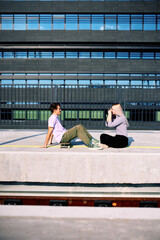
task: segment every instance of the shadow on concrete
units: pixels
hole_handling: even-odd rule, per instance
[[[46,134],[46,131],[45,133],[37,134],[25,137],[12,140],[6,142],[0,143],[0,145],[3,145],[15,142],[20,141],[26,139],[35,137]]]

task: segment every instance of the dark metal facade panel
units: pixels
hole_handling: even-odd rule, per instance
[[[79,30],[79,31],[70,30],[64,31],[66,30],[53,30],[55,31],[45,30],[47,31],[42,30],[26,31],[22,30],[18,31],[8,30],[1,30],[0,33],[0,42],[3,43],[18,43],[22,42],[29,43],[38,43],[36,42],[45,43],[84,43],[88,42],[93,43],[112,43],[110,44],[117,43],[159,43],[160,41],[160,31],[106,31],[93,31],[89,30],[83,31]]]
[[[121,2],[117,1],[111,2],[107,1],[101,2],[91,1],[93,2],[85,1],[79,1],[75,2],[69,1],[48,1],[50,2],[37,1],[29,2],[21,1],[15,2],[17,1],[0,1],[0,13],[151,13],[158,13],[160,8],[160,3],[159,1],[155,2],[140,2]]]
[[[160,60],[144,60],[140,59],[136,60],[126,59],[0,59],[0,72],[2,73],[21,72],[25,73],[26,72],[30,73],[31,72],[37,73],[40,72],[53,73],[51,72],[64,73],[160,73]]]

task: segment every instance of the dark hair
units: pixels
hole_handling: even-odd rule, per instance
[[[57,109],[57,107],[60,106],[60,103],[55,103],[53,102],[50,106],[49,110],[53,113],[55,109],[56,111]]]

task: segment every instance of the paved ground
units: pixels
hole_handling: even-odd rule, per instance
[[[9,151],[7,152],[16,151],[39,152],[65,152],[63,151],[72,152],[91,152],[92,150],[88,148],[78,139],[76,141],[72,141],[73,147],[70,149],[60,149],[58,144],[54,140],[52,145],[45,149],[40,148],[44,143],[47,131],[45,130],[0,130],[0,151]],[[160,131],[129,131],[128,135],[129,139],[129,147],[122,149],[115,149],[111,148],[102,150],[108,153],[112,152],[115,153],[119,152],[126,153],[133,153],[131,152],[138,153],[160,153]],[[111,130],[106,131],[102,130],[92,130],[88,132],[90,132],[93,137],[99,139],[101,133],[105,133],[110,134],[114,136],[116,132]],[[99,150],[97,154],[100,154]]]
[[[0,240],[26,240],[30,239],[39,240],[49,239],[56,240],[93,240],[97,239],[106,240],[106,239],[113,240],[117,239],[120,240],[152,240],[159,240],[160,232],[160,209],[118,208],[115,209],[111,208],[101,208],[67,207],[69,208],[61,207],[27,207],[5,206],[0,206]]]

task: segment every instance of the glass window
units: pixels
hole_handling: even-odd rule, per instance
[[[66,15],[54,14],[53,17],[53,30],[64,30],[65,16]]]
[[[37,84],[38,84],[38,80],[27,80],[27,84],[32,84],[30,85]]]
[[[26,30],[26,15],[24,14],[15,14],[14,17],[14,30]]]
[[[2,78],[1,83],[2,84],[12,84],[12,80],[5,79],[3,80]]]
[[[131,85],[142,85],[142,80],[131,80]]]
[[[14,80],[14,84],[25,84],[25,80]]]
[[[105,52],[105,58],[115,58],[115,52]]]
[[[117,52],[117,58],[122,59],[130,58],[129,57],[129,53],[127,52]]]
[[[160,15],[158,13],[157,18],[157,30],[160,30]]]
[[[65,53],[63,52],[54,52],[54,58],[65,58]]]
[[[105,14],[105,30],[116,30],[116,21],[117,15],[111,15],[107,14],[106,16]]]
[[[3,52],[3,58],[14,58],[14,52]]]
[[[53,84],[55,85],[59,85],[64,84],[64,80],[53,80]]]
[[[13,28],[13,15],[3,15],[2,13],[1,18],[2,25],[1,28],[3,30],[12,30]]]
[[[0,58],[2,58],[2,52],[0,52]]]
[[[38,111],[36,110],[27,110],[27,119],[30,120],[37,120],[38,118]]]
[[[154,59],[154,52],[143,52],[142,54],[142,58],[145,59]]]
[[[96,85],[103,85],[103,80],[91,80],[91,84]]]
[[[66,58],[78,58],[78,53],[76,52],[66,52]]]
[[[32,15],[28,14],[27,17],[27,29],[30,30],[38,30],[38,21],[39,15],[33,14]]]
[[[89,85],[90,84],[90,80],[79,80],[79,84],[82,85]]]
[[[143,29],[142,25],[143,21],[143,15],[138,15],[134,14],[132,15],[131,16],[131,30],[142,30]]]
[[[117,83],[119,85],[129,85],[129,80],[118,80]]]
[[[91,58],[103,58],[103,52],[91,52]]]
[[[102,14],[93,14],[92,17],[92,30],[104,30],[104,15]]]
[[[121,14],[123,15],[118,15],[118,30],[130,30],[130,15],[125,14],[127,15],[125,15]]]
[[[79,30],[90,30],[91,28],[90,29],[90,24],[91,20],[90,22],[91,15],[85,14],[80,14],[79,17]]]
[[[160,59],[160,52],[156,52],[155,54],[155,58],[158,59]]]
[[[116,80],[105,80],[105,85],[116,85]]]
[[[72,85],[72,84],[76,84],[77,86],[77,80],[65,80],[65,84]]]
[[[27,58],[27,52],[15,52],[15,58]]]
[[[41,58],[52,58],[52,52],[41,52]]]
[[[39,80],[39,84],[44,85],[51,85],[51,80]]]
[[[156,30],[156,15],[146,15],[145,13],[144,18],[144,30]]]
[[[36,52],[35,55],[36,58],[41,58],[41,52]]]
[[[130,58],[133,59],[140,59],[141,57],[141,53],[139,52],[130,52]]]
[[[52,28],[52,15],[50,14],[40,14],[40,30],[51,30]]]
[[[90,58],[90,52],[79,52],[79,58]]]
[[[28,52],[28,58],[35,58],[35,52]]]
[[[78,15],[76,14],[66,14],[66,30],[78,30]]]

